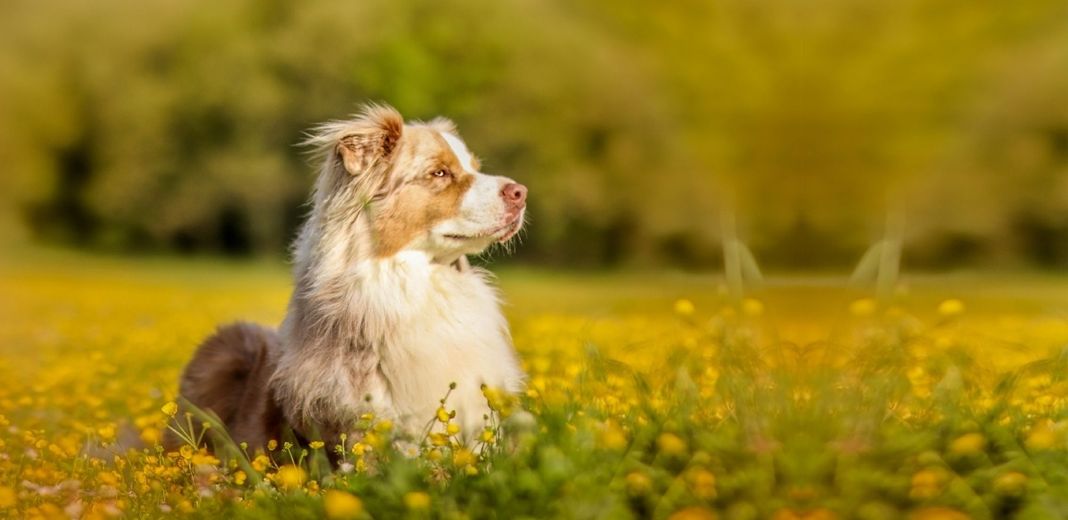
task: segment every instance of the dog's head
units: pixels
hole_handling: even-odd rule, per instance
[[[523,225],[527,188],[509,178],[481,173],[479,160],[468,150],[452,122],[440,118],[427,123],[405,123],[401,115],[391,107],[370,106],[358,118],[326,124],[309,141],[327,149],[328,157],[317,190],[316,204],[331,205],[330,212],[353,215],[366,214],[369,218],[374,255],[381,258],[412,250],[425,252],[438,261],[451,262],[462,255],[480,253],[494,243],[504,243],[513,238]]]

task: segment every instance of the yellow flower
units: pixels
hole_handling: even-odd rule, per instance
[[[375,424],[374,428],[376,432],[382,433],[390,432],[393,428],[393,422],[387,419],[384,419]]]
[[[359,517],[363,510],[363,505],[361,500],[357,497],[347,492],[338,490],[328,490],[324,497],[324,507],[327,517],[333,519],[347,519]]]
[[[278,441],[274,439],[270,439],[267,444],[267,448],[269,451],[273,451],[277,449],[278,445]]]
[[[162,434],[159,429],[152,427],[148,427],[141,431],[140,438],[147,446],[153,446],[158,445],[162,438]]]
[[[491,444],[495,441],[495,433],[493,429],[487,428],[481,432],[480,439],[483,443]]]
[[[384,446],[384,439],[380,435],[373,431],[366,433],[363,438],[362,442],[370,447],[380,449]]]
[[[674,434],[665,432],[658,436],[656,443],[659,451],[666,455],[674,457],[685,455],[687,451],[687,444],[685,440]]]
[[[972,455],[980,453],[985,449],[986,441],[983,435],[979,433],[967,433],[953,440],[948,447],[948,452],[953,455],[964,456]]]
[[[1034,425],[1031,429],[1025,441],[1026,447],[1035,451],[1053,448],[1057,443],[1058,439],[1055,431],[1046,422]]]
[[[863,298],[854,301],[850,304],[849,311],[852,315],[859,317],[864,317],[871,316],[877,310],[877,304],[875,300],[871,298]]]
[[[233,475],[233,480],[235,484],[239,486],[244,484],[247,480],[247,476],[244,471],[238,470]]]
[[[831,510],[824,508],[817,508],[815,509],[806,511],[803,517],[806,520],[834,520],[839,517]]]
[[[429,437],[432,445],[441,447],[449,444],[448,436],[444,434],[440,433],[431,433]]]
[[[449,422],[450,418],[452,417],[450,413],[442,406],[437,409],[436,414],[436,419],[441,422],[445,423]]]
[[[188,460],[192,459],[194,454],[194,450],[192,446],[187,444],[182,446],[178,449],[180,454],[184,459]]]
[[[14,489],[6,486],[0,486],[0,509],[13,507],[17,501],[17,497]]]
[[[627,443],[627,437],[623,429],[610,420],[600,432],[599,439],[601,445],[605,448],[611,450],[620,450],[626,447]]]
[[[942,492],[942,484],[944,480],[944,475],[941,470],[933,469],[923,469],[914,474],[911,481],[910,497],[920,500],[928,499],[936,497]]]
[[[114,425],[107,425],[97,429],[97,432],[103,442],[110,442],[114,440],[116,433],[116,429]]]
[[[193,505],[188,499],[182,499],[176,506],[179,511],[186,514],[191,513],[196,510]]]
[[[459,425],[451,422],[446,425],[446,433],[451,436],[453,436],[459,433],[461,429]]]
[[[698,498],[704,500],[710,500],[716,497],[716,480],[714,474],[704,469],[697,469],[690,472],[689,478],[693,494]]]
[[[1026,489],[1028,477],[1022,473],[1015,471],[1010,471],[996,478],[993,485],[995,492],[1001,495],[1010,496],[1022,496]]]
[[[764,312],[764,306],[761,301],[753,298],[745,298],[742,303],[742,311],[747,315],[753,317],[761,316]]]
[[[205,452],[197,452],[191,459],[191,463],[198,466],[203,465],[213,466],[217,466],[220,462],[217,458]]]
[[[96,475],[99,482],[105,485],[112,486],[117,486],[121,480],[118,474],[112,471],[106,471]]]
[[[938,305],[938,313],[945,317],[951,317],[959,315],[963,313],[965,307],[962,301],[958,299],[947,299]]]
[[[498,413],[503,417],[509,417],[511,414],[512,402],[515,397],[503,390],[483,384],[481,390],[485,398],[490,409]],[[532,380],[532,385],[537,386],[539,380]]]
[[[262,454],[259,454],[252,460],[251,464],[254,469],[259,472],[265,471],[270,465],[270,459],[266,456]]]
[[[968,520],[972,517],[964,513],[951,508],[936,506],[934,507],[926,507],[916,510],[909,515],[909,520]]]
[[[307,477],[306,472],[301,467],[293,465],[285,465],[279,468],[275,476],[275,481],[279,487],[289,490],[301,488]]]
[[[426,492],[412,491],[414,492],[409,492],[404,495],[404,502],[407,508],[414,511],[421,511],[429,508],[431,500],[430,496]]]
[[[652,481],[645,474],[638,471],[633,471],[626,476],[625,479],[626,488],[628,493],[633,496],[639,496],[644,495],[650,491],[652,486]]]
[[[461,467],[473,464],[476,460],[475,455],[469,449],[461,448],[455,451],[453,455],[453,464],[458,467]]]
[[[166,415],[170,417],[174,417],[178,410],[178,406],[174,401],[166,403],[162,406],[161,411]]]
[[[680,315],[685,316],[689,316],[695,313],[695,306],[690,300],[686,299],[680,299],[675,302],[674,307],[675,312]]]
[[[308,446],[312,449],[319,449],[323,447],[324,447],[325,443],[322,441],[311,441]]]
[[[717,517],[713,511],[703,507],[692,506],[681,509],[668,516],[668,520],[715,520]]]

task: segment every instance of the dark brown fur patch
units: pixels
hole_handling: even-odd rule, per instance
[[[253,324],[240,322],[220,327],[217,332],[202,343],[185,369],[180,382],[180,395],[200,409],[214,413],[226,427],[235,442],[247,442],[252,449],[263,446],[271,439],[278,439],[283,425],[283,415],[269,392],[268,381],[276,367],[270,353],[277,348],[278,337],[275,331]],[[175,433],[169,432],[164,444],[167,449],[174,449],[181,444]],[[199,421],[194,419],[194,425],[199,428]],[[178,420],[185,421],[180,414]]]

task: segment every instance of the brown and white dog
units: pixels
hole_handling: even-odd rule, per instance
[[[471,436],[482,426],[489,409],[479,387],[484,384],[513,393],[520,389],[524,378],[511,343],[509,330],[487,271],[469,266],[466,257],[511,239],[523,226],[527,188],[508,178],[484,174],[450,121],[444,119],[406,124],[394,108],[372,105],[356,118],[324,124],[306,141],[325,156],[315,187],[312,212],[295,243],[295,289],[279,332],[242,322],[225,326],[201,345],[181,377],[180,394],[191,403],[218,415],[234,440],[258,448],[288,427],[306,439],[335,440],[367,412],[393,420],[402,433],[416,433],[426,426],[453,381],[458,385],[447,400],[465,434]]]

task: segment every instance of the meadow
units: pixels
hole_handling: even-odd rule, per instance
[[[907,276],[891,302],[879,303],[863,290],[847,288],[843,277],[778,276],[740,302],[731,302],[719,277],[661,273],[605,274],[559,273],[511,268],[498,271],[515,342],[529,377],[526,393],[514,398],[486,391],[495,413],[476,446],[461,445],[448,433],[427,436],[412,444],[396,444],[390,422],[368,415],[357,426],[363,435],[335,470],[323,463],[327,445],[272,445],[269,453],[225,457],[188,446],[168,454],[158,444],[164,430],[194,421],[174,412],[177,376],[197,343],[219,323],[240,319],[276,324],[281,320],[290,288],[285,265],[211,260],[119,259],[32,250],[3,260],[0,274],[0,518],[152,518],[166,515],[213,518],[473,518],[865,519],[1068,518],[1068,279],[1051,275]],[[449,432],[447,398],[437,418]]]

